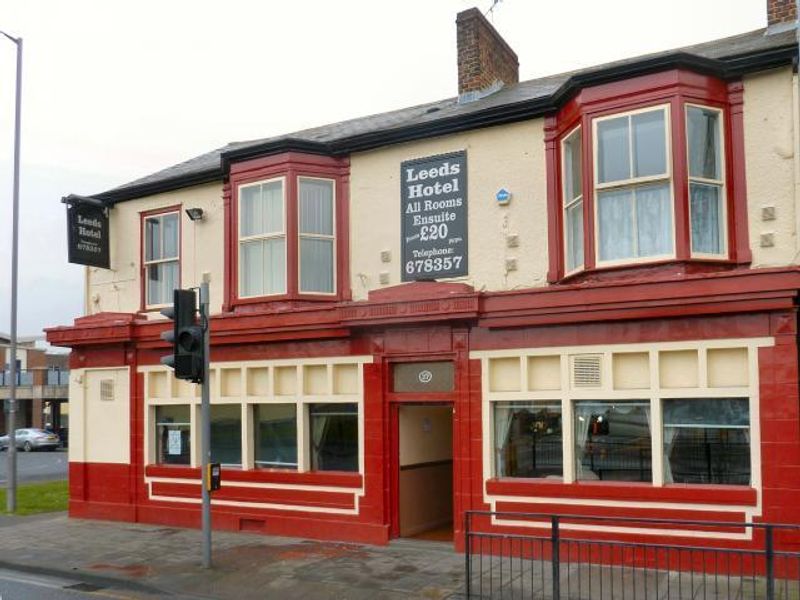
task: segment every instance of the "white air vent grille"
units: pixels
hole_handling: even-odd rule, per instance
[[[114,401],[114,379],[104,379],[100,381],[100,401]]]
[[[576,355],[572,357],[571,366],[571,376],[573,388],[599,388],[602,384],[601,373],[602,359],[602,355],[597,355],[588,354],[584,355]]]

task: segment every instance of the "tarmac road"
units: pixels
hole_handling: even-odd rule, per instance
[[[154,596],[135,594],[127,591],[85,582],[78,579],[70,579],[54,576],[0,569],[0,600],[98,600],[111,598],[119,600],[125,599],[152,598]]]
[[[17,452],[17,465],[18,479],[20,483],[28,482],[62,480],[67,478],[68,466],[68,455],[66,449],[59,449],[54,451]],[[5,485],[7,478],[7,451],[1,451],[0,456],[0,486]]]

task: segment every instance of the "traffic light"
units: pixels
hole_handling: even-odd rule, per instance
[[[188,380],[197,383],[202,383],[204,378],[204,327],[196,322],[196,292],[192,290],[175,289],[173,306],[161,310],[161,314],[174,321],[172,330],[165,331],[161,334],[161,338],[173,345],[173,354],[162,357],[161,362],[173,369],[176,378]]]

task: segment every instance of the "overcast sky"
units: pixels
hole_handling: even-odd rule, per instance
[[[24,55],[19,334],[37,334],[45,326],[71,323],[83,308],[82,267],[67,264],[65,210],[58,200],[69,192],[91,195],[236,140],[253,139],[449,97],[456,95],[455,15],[472,5],[486,11],[492,0],[315,0],[256,1],[152,0],[3,0],[0,4],[0,29],[24,38]],[[529,79],[618,59],[723,37],[766,26],[765,0],[573,0],[565,3],[540,0],[504,0],[494,9],[493,23],[520,57],[520,79]],[[0,331],[8,331],[10,320],[10,217],[13,139],[14,44],[0,38]]]

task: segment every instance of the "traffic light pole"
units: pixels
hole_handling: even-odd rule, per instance
[[[211,497],[209,477],[209,466],[211,462],[211,446],[210,439],[211,435],[210,418],[210,373],[209,368],[210,358],[209,288],[209,282],[203,281],[200,288],[200,315],[203,328],[204,359],[201,404],[201,444],[202,452],[201,463],[202,485],[202,524],[203,546],[203,568],[210,568],[212,563],[211,516]]]

